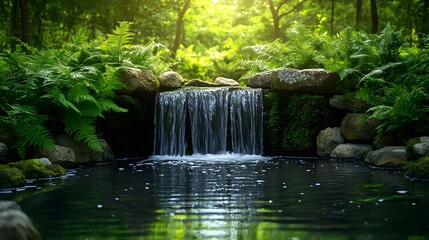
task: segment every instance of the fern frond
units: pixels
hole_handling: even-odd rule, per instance
[[[65,114],[64,122],[66,127],[65,128],[65,132],[70,135],[73,136],[76,141],[85,143],[93,150],[101,152],[102,148],[100,143],[98,139],[95,124],[95,118],[88,117],[84,117],[70,112]]]
[[[128,112],[128,109],[127,109],[120,107],[114,103],[114,102],[109,99],[104,98],[102,99],[98,99],[98,103],[102,112],[106,112],[104,111],[111,112],[119,112],[121,113]]]

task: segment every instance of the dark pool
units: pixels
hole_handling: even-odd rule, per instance
[[[184,161],[153,161],[145,160],[140,162],[118,161],[109,165],[82,168],[66,179],[30,183],[30,188],[20,189],[16,192],[0,194],[0,199],[16,200],[33,220],[45,239],[294,239],[429,239],[429,183],[407,179],[397,172],[372,169],[353,161],[339,161],[277,158],[271,160],[223,161],[202,161],[197,159]]]

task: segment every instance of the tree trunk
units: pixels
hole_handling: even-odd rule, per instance
[[[275,8],[273,0],[268,0],[269,5],[272,16],[274,27],[274,38],[276,39],[281,37],[280,24],[279,9],[277,9]]]
[[[173,46],[171,51],[172,53],[172,58],[174,59],[176,56],[176,54],[180,44],[180,39],[182,32],[182,28],[184,28],[184,17],[186,12],[190,5],[190,0],[185,0],[185,1],[184,5],[182,9],[178,8],[179,12],[177,21],[176,22],[176,31]]]
[[[376,0],[371,0],[371,10],[372,28],[372,33],[375,34],[378,32],[379,24],[379,20],[378,16],[377,5]]]
[[[330,26],[330,34],[333,35],[334,33],[334,23],[335,7],[335,0],[331,0],[331,11]]]
[[[359,29],[360,29],[360,27],[362,19],[362,0],[357,0],[356,3],[356,28]]]
[[[25,0],[19,0],[19,4],[21,16],[21,41],[25,43],[29,43],[29,19],[27,7]]]

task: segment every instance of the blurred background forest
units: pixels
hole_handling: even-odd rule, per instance
[[[238,79],[246,71],[240,63],[240,59],[248,59],[248,52],[242,49],[248,46],[267,43],[277,39],[287,42],[286,30],[299,23],[314,31],[321,32],[333,36],[348,27],[371,33],[377,33],[390,24],[394,30],[403,30],[404,35],[409,36],[410,41],[420,42],[423,34],[429,33],[429,0],[218,0],[90,0],[6,0],[0,2],[0,45],[0,51],[13,50],[19,41],[40,49],[59,49],[83,26],[91,38],[95,38],[102,33],[109,33],[121,21],[133,22],[134,44],[156,42],[168,47],[168,58],[174,63],[173,67],[187,78],[212,79],[217,76],[225,76]]]

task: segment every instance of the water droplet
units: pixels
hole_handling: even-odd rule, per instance
[[[123,171],[125,169],[123,168],[118,168],[119,171]]]
[[[304,195],[303,191],[302,193],[301,191],[300,195]]]
[[[120,200],[118,199],[120,198],[115,198],[116,201]]]
[[[104,206],[100,204],[96,206],[98,207],[96,208],[102,208]]]
[[[397,193],[401,194],[405,194],[409,191],[405,190],[398,190]]]
[[[267,201],[270,203],[273,203],[273,201],[271,200]]]
[[[383,202],[385,200],[383,199],[378,199],[378,202]]]
[[[315,183],[315,186],[321,186],[321,184],[319,183]]]
[[[410,204],[413,206],[415,206],[418,205],[414,202]]]

